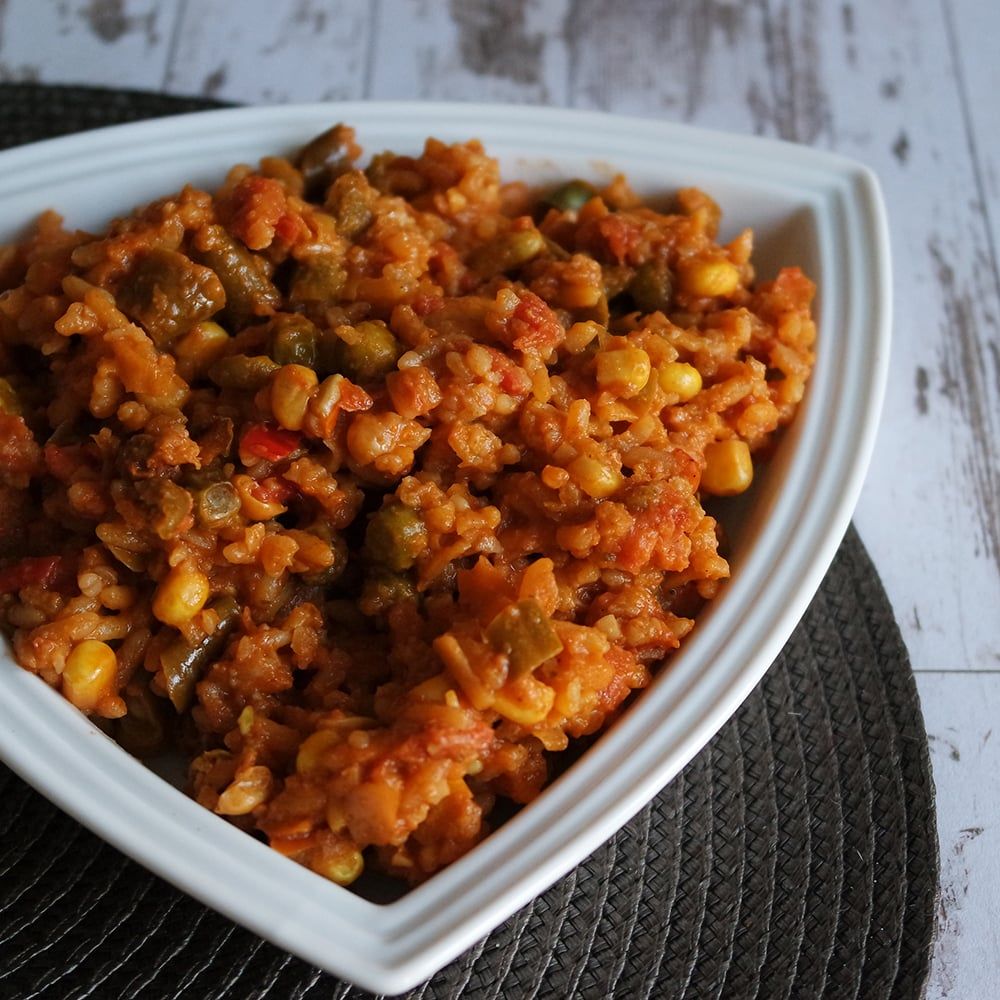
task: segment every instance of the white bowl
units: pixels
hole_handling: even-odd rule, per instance
[[[820,583],[848,524],[870,455],[886,376],[891,312],[887,226],[876,179],[866,167],[831,154],[758,138],[719,134],[677,125],[587,112],[464,104],[347,103],[228,110],[175,117],[86,133],[0,153],[0,241],[13,239],[40,210],[54,206],[72,226],[96,229],[137,205],[188,183],[217,184],[230,164],[293,148],[336,120],[354,124],[367,151],[417,152],[428,134],[450,141],[478,136],[501,162],[505,177],[541,181],[576,176],[599,178],[622,170],[642,193],[666,192],[691,184],[703,187],[721,202],[725,234],[751,225],[756,232],[758,274],[768,278],[783,264],[800,264],[817,282],[818,358],[805,403],[734,527],[733,577],[680,652],[622,719],[541,796],[466,856],[393,904],[376,905],[301,868],[202,808],[121,750],[44,683],[16,666],[5,645],[0,652],[0,756],[22,777],[87,826],[164,878],[262,936],[328,971],[375,991],[399,992],[426,978],[575,865],[633,815],[700,750],[745,698],[781,649]]]

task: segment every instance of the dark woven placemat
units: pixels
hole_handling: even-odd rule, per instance
[[[415,998],[714,998],[918,998],[927,974],[937,882],[937,842],[926,736],[906,653],[875,570],[852,528],[815,599],[781,655],[735,717],[667,789],[591,857],[409,997]],[[0,766],[0,996],[18,1000],[86,998],[328,1000],[369,996],[282,952],[162,882],[96,838]],[[211,106],[203,100],[30,85],[0,85],[0,144],[11,145],[84,128]]]

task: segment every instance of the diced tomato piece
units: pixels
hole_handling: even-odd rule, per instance
[[[525,351],[534,349],[544,353],[559,345],[565,338],[565,331],[550,306],[540,297],[529,291],[519,292],[520,301],[509,320],[509,329],[513,346],[518,350]]]
[[[642,233],[639,227],[631,221],[614,214],[610,214],[598,220],[597,227],[602,236],[609,251],[619,263],[623,263],[631,259],[631,254],[641,240]]]
[[[252,250],[264,250],[277,238],[289,246],[309,234],[308,226],[297,212],[290,207],[283,187],[278,181],[252,173],[238,183],[232,193],[230,230]]]
[[[244,433],[240,442],[241,453],[252,455],[272,462],[279,461],[287,457],[300,447],[301,437],[298,433],[265,424],[256,424],[249,427]]]
[[[0,593],[10,593],[31,585],[51,586],[59,576],[62,560],[60,556],[28,557],[0,572]]]

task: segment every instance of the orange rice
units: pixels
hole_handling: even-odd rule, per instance
[[[189,187],[116,221],[101,236],[68,231],[48,212],[23,241],[0,249],[0,616],[18,659],[140,757],[178,747],[190,760],[191,792],[201,803],[328,878],[349,885],[366,867],[419,882],[485,837],[497,799],[526,804],[545,786],[553,755],[605,726],[692,628],[696,612],[729,574],[706,498],[743,492],[778,429],[793,417],[813,363],[812,283],[795,267],[755,286],[748,229],[723,246],[716,241],[720,210],[705,193],[685,188],[668,214],[645,205],[620,177],[600,191],[574,180],[545,193],[500,181],[497,165],[475,141],[450,146],[430,139],[418,158],[381,153],[362,171],[352,130],[337,125],[292,157],[235,167],[215,195]]]

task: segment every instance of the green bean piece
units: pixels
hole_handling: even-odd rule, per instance
[[[351,160],[345,148],[345,130],[343,125],[336,125],[315,137],[302,148],[295,160],[295,164],[302,173],[306,186],[307,197],[314,198],[321,196],[327,185],[340,173],[351,168]]]
[[[584,180],[574,179],[558,187],[544,199],[546,203],[561,211],[576,211],[597,195],[595,188]]]
[[[361,173],[348,173],[337,179],[328,192],[325,206],[335,219],[338,234],[348,239],[354,240],[370,226],[374,218],[373,203],[378,194]]]
[[[220,524],[237,512],[240,507],[240,498],[234,486],[228,482],[214,482],[198,492],[197,505],[199,523],[206,527]]]
[[[368,556],[375,562],[391,570],[401,572],[412,567],[427,545],[427,529],[420,515],[399,501],[391,500],[372,516],[367,528],[365,545]]]
[[[515,678],[529,673],[548,659],[562,651],[563,645],[537,600],[530,598],[511,605],[495,617],[486,630],[486,638],[495,651],[508,657],[510,675]]]
[[[165,715],[165,702],[150,691],[147,683],[133,677],[123,692],[127,711],[124,716],[115,721],[114,735],[116,740],[127,752],[140,759],[150,757],[167,750],[168,738],[168,727]]]
[[[139,254],[116,295],[117,304],[128,317],[142,325],[157,346],[166,346],[197,323],[209,319],[226,305],[227,295],[223,283],[213,270],[195,263],[182,253],[164,248],[153,248]]]
[[[186,712],[193,700],[197,682],[209,664],[220,655],[230,634],[239,620],[240,609],[234,597],[224,596],[217,599],[209,607],[219,616],[219,624],[213,633],[204,637],[192,647],[180,637],[165,648],[160,655],[160,663],[168,696],[175,709],[180,713]]]
[[[278,365],[296,364],[311,368],[316,368],[318,329],[307,317],[291,314],[283,314],[274,317],[271,323],[270,355]]]
[[[346,375],[351,381],[364,383],[381,379],[394,368],[400,354],[400,344],[384,322],[378,321],[365,321],[354,326],[359,336],[356,343],[350,344],[340,338],[333,348],[334,370]]]
[[[263,387],[271,376],[280,366],[272,358],[262,355],[250,356],[241,354],[237,354],[220,359],[211,366],[208,373],[210,379],[222,388],[239,390],[249,392],[256,391]]]
[[[141,496],[148,501],[154,510],[150,523],[157,535],[164,540],[175,537],[191,513],[193,506],[193,499],[188,491],[168,479],[152,479],[137,483],[137,489]]]
[[[469,264],[480,276],[487,277],[513,270],[527,263],[546,250],[545,238],[536,228],[502,234],[474,251],[469,258]]]
[[[199,232],[196,242],[202,261],[215,272],[225,291],[225,316],[229,330],[240,330],[255,317],[266,315],[280,307],[282,295],[265,272],[265,261],[232,236],[221,225],[210,225]]]
[[[640,266],[628,286],[628,290],[637,308],[644,313],[650,313],[658,311],[666,312],[670,309],[673,287],[673,275],[668,265],[663,260],[649,260]]]

